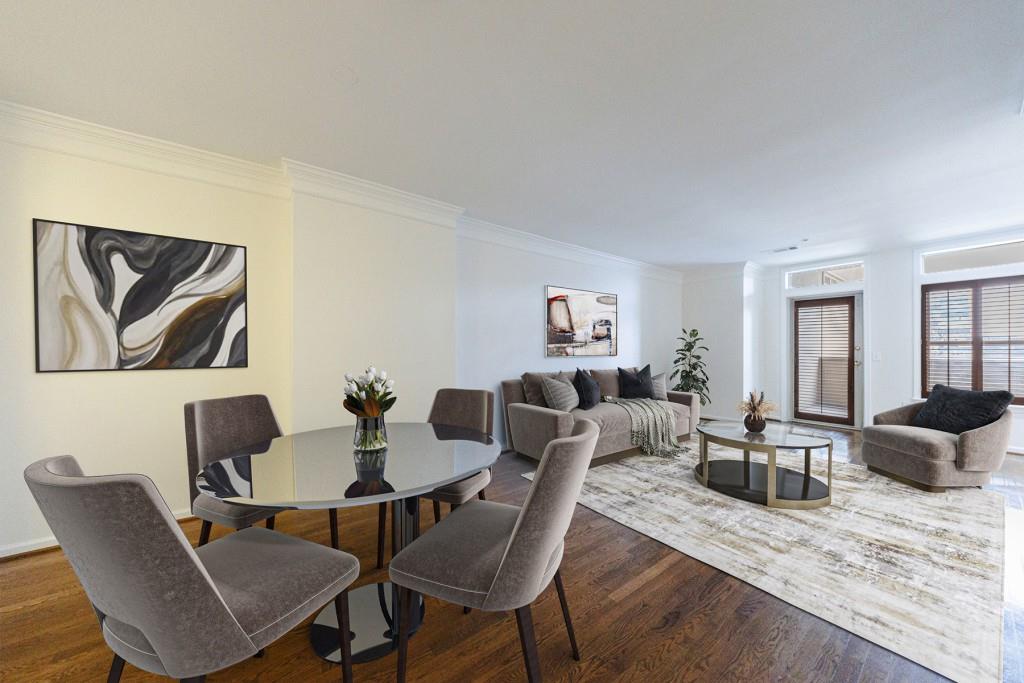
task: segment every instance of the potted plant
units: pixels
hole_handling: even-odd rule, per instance
[[[342,405],[357,418],[353,442],[356,449],[362,451],[372,451],[387,448],[387,434],[383,414],[393,406],[397,399],[393,394],[394,381],[389,379],[386,371],[379,371],[371,364],[363,374],[357,377],[350,374],[345,375],[346,385],[344,390],[346,397]]]
[[[682,328],[682,336],[678,338],[682,343],[677,351],[673,364],[674,368],[669,379],[679,378],[672,390],[690,392],[698,395],[702,406],[707,404],[710,400],[708,386],[709,381],[706,369],[706,364],[699,352],[710,350],[701,343],[705,340],[696,329],[689,330]]]
[[[761,432],[766,428],[766,417],[776,410],[775,404],[766,400],[764,392],[758,393],[756,390],[749,393],[749,395],[739,404],[738,408],[744,415],[744,423],[745,429],[749,432],[757,433]]]

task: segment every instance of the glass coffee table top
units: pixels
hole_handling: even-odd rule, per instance
[[[768,445],[785,449],[790,448],[794,449],[819,448],[827,447],[832,441],[829,437],[818,435],[808,431],[793,432],[791,425],[768,424],[763,432],[758,433],[748,432],[741,422],[717,421],[697,425],[697,431],[715,438],[716,442],[720,443],[724,440],[735,442],[737,448],[743,448],[744,444],[759,445]]]

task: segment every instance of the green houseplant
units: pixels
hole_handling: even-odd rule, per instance
[[[710,350],[702,344],[704,340],[697,329],[688,330],[683,327],[682,336],[678,338],[681,343],[673,363],[674,368],[669,379],[679,379],[672,390],[690,392],[698,395],[702,406],[707,404],[710,400],[708,386],[709,380],[706,369],[706,364],[700,352]]]

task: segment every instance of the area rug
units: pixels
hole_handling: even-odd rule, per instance
[[[683,453],[671,458],[637,456],[594,468],[588,473],[580,499],[584,506],[744,581],[787,602],[952,679],[967,682],[1001,681],[1004,520],[1002,495],[978,489],[958,489],[939,494],[922,492],[848,463],[834,463],[832,505],[808,511],[776,510],[731,498],[697,484],[692,469],[698,458],[696,445],[687,445]],[[779,464],[802,472],[804,456],[779,451]],[[711,458],[741,458],[741,452],[711,444]],[[824,478],[824,458],[814,460],[813,473]]]

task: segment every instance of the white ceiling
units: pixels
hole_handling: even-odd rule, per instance
[[[99,1],[0,0],[0,98],[123,129],[266,163],[289,157],[467,207],[470,216],[616,254],[663,265],[750,259],[768,263],[823,258],[1024,223],[1024,3],[1020,0],[780,1],[568,2],[401,2]],[[775,257],[766,251],[808,239],[801,251]]]

